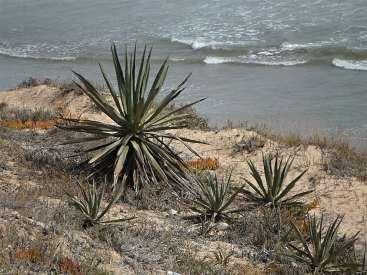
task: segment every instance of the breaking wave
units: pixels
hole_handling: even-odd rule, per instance
[[[307,63],[307,60],[264,60],[247,57],[246,56],[233,58],[231,57],[221,57],[207,56],[203,61],[204,63],[209,64],[223,64],[227,63],[248,64],[264,65],[273,66],[293,66]]]
[[[366,71],[367,69],[367,60],[361,61],[351,60],[347,60],[336,58],[332,60],[332,62],[334,66],[339,67],[344,69],[355,70],[359,70]]]
[[[29,45],[27,47],[21,48],[19,47],[15,48],[7,47],[0,44],[0,55],[11,57],[19,58],[34,59],[46,60],[61,61],[72,61],[77,59],[77,57],[73,56],[52,56],[48,54],[40,54],[36,47],[37,46]]]

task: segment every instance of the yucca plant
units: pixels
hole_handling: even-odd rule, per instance
[[[120,197],[123,190],[122,186],[112,194],[112,198],[104,208],[102,204],[107,184],[106,181],[98,188],[95,181],[93,181],[92,184],[86,183],[86,185],[84,188],[78,181],[77,183],[80,190],[81,196],[80,198],[74,196],[66,192],[70,199],[74,207],[82,213],[85,218],[84,222],[83,227],[89,227],[98,224],[104,224],[120,222],[129,220],[134,218],[119,219],[104,221],[102,219],[112,206]]]
[[[208,173],[203,177],[204,179],[197,179],[198,192],[196,193],[199,195],[189,200],[192,204],[191,209],[196,213],[195,217],[216,222],[224,218],[228,218],[228,214],[234,213],[240,211],[240,209],[231,209],[230,207],[234,200],[238,194],[242,189],[240,188],[232,192],[231,185],[231,172],[227,178],[219,181],[216,174]]]
[[[184,91],[189,75],[179,84],[158,101],[168,70],[168,58],[163,62],[148,89],[151,67],[151,50],[145,48],[138,63],[136,45],[132,53],[129,54],[126,48],[123,65],[120,61],[114,43],[111,48],[117,85],[116,90],[107,77],[101,65],[100,69],[112,100],[110,103],[84,76],[74,72],[81,84],[76,83],[80,88],[111,121],[111,123],[90,120],[68,119],[66,124],[58,126],[62,129],[92,134],[97,136],[82,138],[73,142],[78,143],[106,139],[105,143],[87,150],[87,152],[95,152],[94,156],[90,158],[89,162],[95,169],[92,175],[102,172],[113,174],[113,187],[119,182],[123,175],[127,175],[127,183],[133,185],[137,193],[146,183],[162,181],[175,183],[179,187],[181,179],[185,177],[188,167],[178,154],[171,147],[171,141],[181,142],[189,150],[198,155],[187,143],[200,143],[197,141],[175,135],[166,131],[187,127],[189,115],[181,113],[185,110],[204,99],[201,99],[174,110],[169,110],[169,105]]]
[[[275,160],[269,155],[267,156],[263,155],[262,158],[263,166],[265,177],[265,182],[262,178],[259,172],[252,161],[248,161],[248,166],[249,166],[251,175],[255,181],[254,183],[245,178],[245,182],[250,186],[250,190],[242,190],[241,192],[252,204],[259,205],[264,205],[273,207],[286,206],[298,206],[303,204],[297,200],[315,190],[310,190],[290,196],[289,193],[294,187],[301,177],[305,174],[307,170],[304,171],[288,183],[286,183],[286,179],[294,159],[290,157],[285,161],[277,156],[276,155]]]
[[[308,227],[305,235],[293,222],[292,225],[298,240],[301,244],[301,246],[297,246],[291,243],[288,244],[289,252],[286,256],[295,261],[301,264],[308,266],[311,271],[315,273],[324,272],[339,272],[355,270],[357,266],[354,261],[350,262],[338,263],[338,257],[343,256],[347,251],[351,249],[357,239],[358,233],[350,238],[344,237],[342,242],[338,243],[338,231],[343,218],[339,216],[330,224],[326,228],[323,222],[323,215],[318,222],[314,216],[309,218]]]

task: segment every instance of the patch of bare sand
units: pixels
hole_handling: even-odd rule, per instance
[[[233,169],[233,174],[234,184],[239,185],[244,184],[243,177],[250,179],[249,170],[245,161],[250,160],[254,162],[256,166],[260,168],[262,164],[262,153],[278,153],[286,157],[291,156],[295,156],[293,168],[289,174],[289,179],[293,178],[303,170],[308,169],[307,173],[300,181],[294,191],[315,189],[315,193],[308,196],[309,201],[316,199],[320,202],[320,206],[315,213],[324,213],[328,221],[338,215],[344,215],[345,217],[342,226],[343,231],[350,234],[360,231],[360,242],[367,240],[367,184],[354,178],[344,178],[328,175],[323,169],[322,162],[324,157],[323,152],[314,146],[301,146],[297,148],[288,148],[280,145],[272,141],[267,140],[264,147],[251,154],[245,153],[234,153],[233,146],[244,138],[247,138],[257,133],[247,131],[243,129],[232,129],[216,131],[209,131],[189,130],[185,129],[177,132],[177,134],[193,139],[205,141],[209,145],[196,144],[192,146],[201,156],[218,158],[221,166],[219,171],[222,173]],[[182,145],[178,144],[179,151],[184,149]]]

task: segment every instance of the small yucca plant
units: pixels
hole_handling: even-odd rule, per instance
[[[290,243],[288,244],[289,252],[286,256],[295,261],[301,264],[308,266],[310,270],[316,273],[321,272],[338,272],[355,270],[357,266],[354,262],[350,262],[338,263],[338,257],[342,256],[347,253],[347,251],[351,249],[357,239],[358,233],[350,238],[343,237],[343,242],[338,243],[338,231],[343,218],[338,216],[333,222],[326,227],[323,223],[323,215],[318,222],[314,216],[309,218],[307,229],[305,233],[302,233],[300,228],[299,228],[292,222],[292,226],[296,234],[297,239],[301,243],[301,247]]]
[[[286,183],[286,179],[294,158],[288,158],[284,163],[283,158],[275,157],[275,161],[271,156],[263,156],[263,166],[265,177],[265,182],[261,177],[259,172],[251,160],[247,162],[250,169],[251,175],[254,179],[255,183],[245,179],[245,181],[249,186],[251,190],[242,190],[241,192],[252,204],[259,205],[267,205],[272,207],[287,206],[298,206],[303,204],[297,200],[298,199],[314,191],[310,190],[289,196],[289,192],[293,189],[300,178],[305,174],[306,170],[301,173],[295,178],[288,183]]]
[[[102,219],[116,201],[120,198],[123,188],[121,187],[112,194],[112,197],[105,207],[102,205],[107,183],[105,181],[99,188],[93,180],[92,184],[86,183],[86,186],[84,188],[78,181],[77,183],[80,190],[81,196],[80,198],[74,196],[68,193],[66,193],[71,200],[74,207],[82,213],[85,218],[84,222],[83,227],[89,227],[98,224],[104,224],[120,222],[129,220],[134,218],[117,219],[106,221],[102,221]]]
[[[220,181],[215,174],[209,173],[203,177],[205,178],[197,180],[197,185],[199,188],[198,193],[199,195],[192,199],[190,201],[192,205],[191,209],[198,214],[194,216],[199,218],[216,222],[224,218],[228,218],[228,214],[238,212],[241,210],[237,209],[231,209],[230,207],[234,200],[238,194],[242,189],[238,189],[232,193],[231,184],[231,172],[227,178]]]
[[[79,87],[95,104],[101,111],[111,119],[111,123],[90,120],[66,119],[68,123],[58,126],[62,129],[96,135],[95,137],[88,137],[75,140],[74,143],[88,142],[95,140],[107,140],[104,144],[88,149],[87,152],[95,152],[94,156],[90,158],[89,162],[95,169],[93,175],[100,172],[106,174],[113,175],[113,187],[119,182],[123,175],[127,175],[127,183],[134,186],[137,192],[147,183],[162,181],[174,183],[176,187],[180,187],[180,183],[189,169],[186,164],[170,145],[172,141],[180,142],[193,153],[197,154],[187,143],[200,143],[190,139],[171,134],[166,131],[187,127],[189,115],[181,112],[204,99],[198,100],[174,110],[168,109],[172,102],[184,91],[189,75],[158,102],[158,97],[162,90],[168,70],[168,58],[164,61],[149,88],[151,61],[151,50],[144,49],[139,62],[136,57],[136,46],[130,55],[126,48],[123,65],[121,64],[114,44],[111,48],[118,89],[114,89],[100,65],[101,72],[112,99],[111,103],[85,78],[79,74],[75,73],[81,83]]]

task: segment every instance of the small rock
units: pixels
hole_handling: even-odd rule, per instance
[[[0,237],[4,237],[6,232],[6,225],[1,223],[0,224]]]
[[[224,230],[228,229],[229,226],[230,225],[224,222],[220,222],[216,224],[216,228],[219,230]]]
[[[179,273],[174,272],[172,271],[167,271],[167,275],[182,275]]]
[[[167,211],[169,215],[174,216],[178,214],[178,211],[173,209],[171,209]]]

